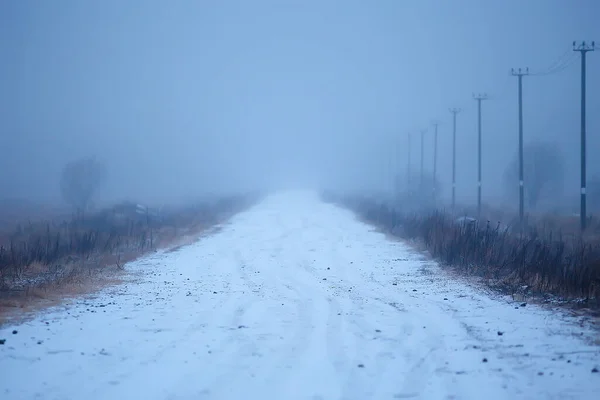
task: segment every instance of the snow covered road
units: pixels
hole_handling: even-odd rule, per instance
[[[598,398],[600,374],[590,372],[600,364],[600,352],[582,339],[594,334],[571,320],[530,305],[523,307],[490,296],[463,283],[450,280],[437,267],[403,243],[392,241],[354,218],[350,212],[320,201],[315,194],[290,192],[272,196],[250,210],[235,216],[222,230],[176,252],[155,254],[129,265],[136,279],[87,299],[78,300],[45,313],[28,322],[0,329],[0,339],[7,339],[0,347],[0,399],[361,399],[587,399]]]

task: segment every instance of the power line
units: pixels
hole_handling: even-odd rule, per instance
[[[500,90],[494,94],[487,94],[487,99],[504,99],[509,90],[512,78],[509,72],[507,74],[504,81],[501,86],[499,86]]]
[[[533,76],[546,76],[555,74],[559,73],[563,71],[569,67],[574,64],[574,63],[577,58],[577,56],[571,53],[571,57],[570,57],[560,64],[541,72],[533,73],[530,74]]]
[[[538,71],[532,71],[530,75],[546,75],[550,73],[554,70],[561,67],[565,63],[569,61],[574,55],[571,48],[567,48],[558,58],[547,67]]]

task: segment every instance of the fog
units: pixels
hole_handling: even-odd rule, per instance
[[[401,176],[406,175],[407,135],[413,133],[412,169],[419,170],[419,130],[428,129],[425,139],[425,168],[432,170],[432,120],[440,120],[438,171],[445,199],[449,197],[451,173],[451,107],[459,107],[457,140],[457,197],[462,203],[476,200],[477,110],[472,94],[486,92],[491,98],[483,103],[483,202],[502,202],[505,187],[500,182],[508,163],[517,150],[517,79],[509,74],[510,68],[529,67],[532,72],[545,71],[555,63],[571,62],[557,74],[524,77],[524,142],[542,139],[558,143],[565,156],[565,193],[579,193],[580,54],[571,51],[573,40],[600,41],[600,3],[596,0],[459,0],[361,1],[355,0],[253,1],[36,1],[0,1],[0,197],[61,204],[59,181],[64,164],[75,159],[94,155],[108,166],[108,178],[101,192],[101,202],[134,199],[150,202],[173,202],[211,194],[295,188],[383,191],[391,186],[391,167]],[[600,159],[594,157],[600,147],[600,51],[588,53],[588,177],[600,172]]]

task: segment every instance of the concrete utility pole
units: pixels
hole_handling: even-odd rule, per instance
[[[408,133],[408,143],[407,150],[408,148],[407,167],[407,190],[410,195],[412,192],[412,186],[411,165],[411,135],[412,134]]]
[[[389,149],[389,177],[388,175],[390,187],[389,189],[392,194],[393,194],[394,190],[394,171],[395,167],[394,163],[395,159],[395,153],[394,155],[395,146],[391,145]]]
[[[529,70],[528,68],[523,71],[520,67],[519,70],[511,69],[511,74],[518,77],[518,107],[519,129],[519,214],[520,228],[524,229],[524,166],[523,143],[523,124],[522,101],[522,80],[523,76],[529,75]]]
[[[580,223],[582,232],[586,229],[586,158],[586,53],[595,50],[595,42],[591,42],[591,46],[584,41],[579,44],[573,41],[573,51],[581,52],[581,193],[580,216]]]
[[[401,159],[401,149],[402,147],[401,142],[398,138],[395,143],[395,161],[396,161],[395,165],[394,188],[396,195],[398,195],[401,193],[400,180],[401,165],[400,161]]]
[[[434,121],[433,124],[435,129],[434,134],[434,150],[433,171],[433,197],[435,203],[437,196],[436,190],[437,174],[437,151],[438,133],[438,129],[439,121]]]
[[[423,188],[424,180],[424,138],[426,131],[427,130],[421,130],[421,147],[420,174],[420,190],[424,189]]]
[[[482,124],[481,117],[481,104],[483,100],[487,100],[488,98],[487,94],[479,94],[477,95],[473,95],[474,99],[478,101],[478,184],[478,218],[482,217],[481,216],[481,194],[482,184],[481,169],[482,153],[481,149],[482,135],[481,128]]]
[[[455,200],[456,178],[456,119],[457,115],[461,110],[458,108],[451,108],[450,111],[453,115],[453,134],[452,157],[452,209],[455,210]]]

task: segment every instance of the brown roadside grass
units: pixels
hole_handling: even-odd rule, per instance
[[[157,250],[175,251],[198,240],[201,236],[214,233],[219,225],[236,213],[249,206],[255,200],[253,196],[240,196],[222,199],[212,204],[201,204],[172,210],[162,218],[153,218],[133,216],[129,219],[114,220],[108,212],[89,217],[91,222],[73,221],[31,224],[25,228],[19,227],[0,236],[0,325],[16,319],[27,319],[33,312],[64,303],[79,296],[92,294],[111,285],[116,285],[132,276],[124,270],[125,264]]]
[[[528,221],[528,227],[523,233],[515,231],[501,224],[483,220],[469,223],[458,223],[455,216],[439,211],[403,213],[397,208],[368,198],[325,195],[326,200],[333,201],[351,209],[363,220],[377,227],[388,235],[415,240],[443,265],[460,274],[477,277],[499,291],[517,298],[527,298],[554,304],[560,304],[589,309],[593,313],[600,309],[600,239],[597,222],[591,221],[590,228],[584,235],[579,234],[572,217],[538,216]]]

